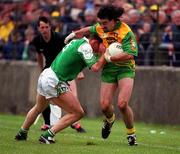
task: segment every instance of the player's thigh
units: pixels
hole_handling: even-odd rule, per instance
[[[128,103],[130,98],[131,97],[134,83],[134,79],[132,78],[122,78],[122,79],[118,81],[118,85],[119,91],[118,100],[122,100]]]
[[[77,81],[73,80],[69,82],[70,86],[70,88],[74,96],[77,97],[77,89],[76,82]]]
[[[108,103],[108,104],[113,102],[112,101],[112,100],[115,92],[117,88],[117,83],[111,83],[101,82],[100,95],[100,99],[101,105]]]
[[[51,99],[54,103],[56,105],[60,107],[66,111],[66,112],[73,113],[82,113],[83,111],[83,110],[78,99],[77,100],[77,96],[76,98],[71,91],[67,91],[67,92],[60,94],[57,98],[53,98]]]

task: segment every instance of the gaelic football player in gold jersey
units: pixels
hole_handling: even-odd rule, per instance
[[[137,144],[135,132],[133,111],[129,105],[129,101],[131,97],[134,82],[135,72],[135,65],[134,56],[137,56],[138,52],[137,45],[135,37],[133,33],[127,24],[121,21],[120,18],[124,12],[124,9],[111,5],[105,5],[100,8],[97,14],[98,19],[98,23],[89,27],[86,27],[77,31],[70,33],[65,39],[65,43],[66,43],[73,38],[79,38],[85,35],[93,34],[97,34],[103,41],[104,45],[108,48],[109,45],[114,42],[118,42],[122,44],[123,52],[119,54],[114,56],[110,56],[107,51],[104,55],[107,63],[104,66],[102,72],[101,80],[100,101],[101,109],[104,115],[105,115],[104,124],[102,128],[102,138],[106,139],[109,135],[111,131],[112,126],[115,120],[115,117],[113,103],[113,97],[117,89],[119,90],[118,97],[117,105],[120,111],[127,130],[127,134],[128,144],[132,146]]]

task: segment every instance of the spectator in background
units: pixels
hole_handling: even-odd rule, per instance
[[[158,65],[166,63],[168,60],[166,56],[165,60],[163,57],[161,60],[161,56],[163,56],[163,50],[161,51],[159,51],[159,46],[161,43],[163,38],[163,34],[167,25],[166,26],[167,21],[167,17],[164,11],[159,11],[158,16],[157,13],[158,10],[154,9],[152,11],[152,18],[153,22],[151,26],[152,27],[151,30],[152,35],[150,43],[151,43],[146,51],[146,65],[150,65],[152,66],[158,64]],[[168,53],[165,50],[166,54]],[[159,17],[159,18],[156,17],[160,16]]]
[[[11,12],[6,12],[3,14],[1,14],[2,18],[1,16],[0,25],[0,41],[3,41],[1,42],[6,43],[8,40],[10,34],[13,30],[15,26],[13,21],[11,17]]]
[[[151,11],[147,8],[146,11],[145,9],[143,13],[141,13],[141,20],[142,22],[146,22],[150,24],[152,24],[152,22],[153,22],[149,12]]]
[[[22,55],[24,47],[23,37],[22,37],[21,33],[17,30],[13,30],[9,36],[8,40],[5,44],[3,50],[3,58],[9,60],[22,60]]]
[[[52,22],[52,27],[55,32],[60,32],[62,29],[62,25],[60,21],[60,12],[56,10],[54,10],[51,14],[51,22],[52,20],[51,24]]]
[[[66,7],[63,6],[62,8],[63,10],[61,14],[60,12],[58,17],[55,17],[56,22],[55,20],[56,25],[58,24],[60,32],[59,30],[59,32],[64,36],[68,35],[70,33],[74,30],[76,30],[80,28],[80,23],[79,23],[72,18],[70,14],[71,13],[71,9],[69,5],[68,7],[69,4],[68,3]]]
[[[130,21],[129,19],[129,25],[134,33],[135,33],[137,40],[139,36],[138,35],[138,30],[141,26],[142,24],[141,17],[140,19],[141,15],[138,10],[134,9],[130,9],[127,13],[129,17]]]
[[[156,1],[158,0],[144,0],[145,5],[148,7],[153,6],[151,5],[158,3]],[[159,0],[159,1],[160,1],[161,0]]]
[[[84,13],[85,25],[85,26],[89,26],[95,24],[96,22],[96,17],[95,10],[93,9],[86,9]]]
[[[73,0],[72,3],[72,7],[70,11],[70,15],[73,20],[76,21],[80,12],[84,12],[84,11],[86,8],[86,0]]]
[[[170,19],[171,15],[173,11],[178,9],[178,4],[177,0],[168,0],[164,3],[166,4],[164,5],[160,8],[164,11],[165,11],[166,14],[169,19]]]
[[[174,64],[172,65],[179,67],[180,67],[180,10],[176,10],[172,13],[171,18],[173,23],[171,27],[172,33],[172,43],[168,45],[169,52],[173,51],[175,55]]]
[[[123,7],[127,2],[127,0],[113,0],[111,4],[112,4],[117,7]]]
[[[97,13],[102,5],[104,4],[104,0],[93,0],[95,13],[97,16]]]
[[[144,65],[146,61],[150,60],[146,58],[146,51],[148,48],[150,44],[151,38],[151,24],[147,22],[146,22],[144,23],[143,23],[141,28],[139,30],[138,28],[139,42],[139,50],[140,48],[139,52],[140,51],[137,58],[137,64],[140,65]]]
[[[30,23],[36,21],[39,15],[40,11],[40,6],[38,1],[36,0],[33,0],[24,2],[25,3],[24,6],[25,11],[24,14],[25,20],[29,22],[27,23]]]
[[[128,3],[124,3],[122,7],[123,7],[126,13],[133,9],[134,9],[133,5]]]
[[[147,9],[144,3],[144,0],[135,0],[134,5],[136,10],[137,9],[142,15],[142,12],[143,14],[146,9]]]
[[[22,56],[22,60],[27,60],[36,61],[36,57],[35,53],[36,53],[34,45],[33,46],[32,41],[35,36],[35,32],[33,28],[34,27],[29,26],[28,27],[25,31],[25,37],[24,44],[24,48]]]
[[[89,8],[87,9],[86,9],[84,13],[80,13],[79,16],[80,20],[79,18],[80,21],[78,22],[81,23],[81,25],[80,23],[81,27],[84,27],[92,25],[96,23],[96,19],[95,10],[93,8]]]

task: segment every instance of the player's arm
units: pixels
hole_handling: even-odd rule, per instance
[[[36,56],[38,65],[40,69],[40,71],[42,71],[44,66],[44,61],[43,54],[41,53],[37,53]]]
[[[102,54],[96,63],[92,65],[91,69],[93,72],[97,72],[98,71],[103,67],[106,62],[104,55],[105,54]]]
[[[119,54],[115,56],[113,56],[111,57],[111,61],[117,62],[118,61],[123,61],[131,59],[134,59],[134,56],[129,54],[125,52]]]
[[[127,34],[125,38],[124,38],[122,42],[123,52],[120,53],[116,55],[112,56],[110,56],[108,50],[106,50],[105,57],[106,61],[109,62],[113,62],[124,61],[132,59],[134,59],[134,56],[137,56],[137,52],[138,50],[136,41],[134,36],[132,32],[131,32]]]
[[[106,50],[106,49],[103,43],[102,42],[99,46],[99,52],[98,52],[100,55],[100,57],[97,62],[93,65],[92,64],[91,70],[95,72],[99,71],[104,65],[106,62],[104,55],[104,54]]]
[[[75,31],[74,31],[67,36],[64,41],[65,44],[69,43],[70,41],[71,40],[75,38],[82,38],[84,36],[88,36],[90,33],[90,27],[86,27],[79,30]]]
[[[104,56],[107,62],[113,62],[124,61],[132,59],[134,59],[134,55],[129,54],[125,52],[123,52],[114,56],[110,56],[107,50],[105,54],[104,55]]]

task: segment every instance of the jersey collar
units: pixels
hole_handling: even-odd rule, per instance
[[[115,26],[114,29],[114,30],[118,29],[121,25],[121,21],[118,21]]]

